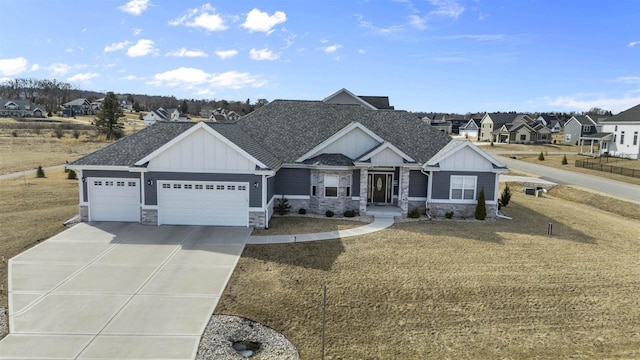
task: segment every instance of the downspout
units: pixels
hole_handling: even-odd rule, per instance
[[[425,213],[429,220],[433,219],[432,218],[430,214],[430,208],[428,207],[429,201],[431,197],[431,188],[432,180],[431,171],[429,174],[425,173],[423,166],[422,168],[421,166],[420,170],[422,174],[427,176],[428,178],[428,188],[427,199],[425,205]]]
[[[268,204],[270,200],[271,199],[267,199],[268,193],[267,189],[268,185],[268,183],[267,179],[268,179],[275,176],[275,172],[273,175],[263,175],[263,185],[264,183],[263,190],[263,197],[265,205],[264,204],[265,220],[265,229],[268,229],[269,223]]]

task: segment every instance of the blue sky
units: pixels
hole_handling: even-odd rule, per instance
[[[0,79],[20,77],[55,78],[89,90],[174,96],[184,98],[242,100],[273,99],[321,99],[344,87],[358,95],[387,95],[396,109],[445,112],[524,111],[585,111],[595,106],[618,112],[640,103],[640,0],[596,0],[420,0],[230,1],[98,0],[94,1],[0,0]]]

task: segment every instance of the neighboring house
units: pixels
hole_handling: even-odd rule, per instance
[[[526,116],[526,120],[532,120],[526,115],[520,115],[513,113],[485,113],[480,123],[480,136],[479,140],[482,141],[506,142],[509,136],[505,136],[505,132],[499,131],[507,124],[513,124],[518,119],[524,121]],[[510,126],[506,126],[507,130]]]
[[[532,127],[536,134],[536,138],[535,142],[538,143],[551,143],[551,138],[552,134],[551,129],[541,123]]]
[[[601,121],[603,133],[610,137],[604,140],[600,149],[600,155],[606,154],[614,156],[635,159],[640,159],[640,141],[639,137],[640,129],[640,105],[635,106],[605,120]]]
[[[146,126],[150,126],[155,124],[159,121],[187,122],[191,119],[185,115],[180,113],[178,109],[169,109],[167,110],[161,107],[149,112],[142,118]]]
[[[537,132],[531,126],[524,122],[520,122],[513,125],[508,129],[508,136],[507,143],[528,144],[533,144],[537,142]]]
[[[540,123],[544,125],[545,126],[550,127],[553,122],[558,120],[556,116],[557,115],[547,114],[540,114],[535,120],[536,123]]]
[[[83,98],[79,98],[63,104],[63,117],[72,117],[82,115],[94,115],[98,112],[93,108],[91,104],[87,99]]]
[[[33,105],[27,100],[10,100],[0,99],[0,117],[35,117],[37,118],[46,117],[45,111],[43,107],[37,105]]]
[[[210,118],[210,117],[214,111],[215,110],[209,109],[203,109],[199,112],[199,116],[203,118]]]
[[[571,145],[579,145],[580,137],[596,133],[597,132],[596,123],[592,119],[587,116],[573,116],[564,124],[564,144]]]
[[[223,108],[218,108],[214,110],[213,110],[210,115],[209,117],[209,121],[218,122],[231,122],[235,121],[240,118],[240,117],[241,116],[234,111],[229,111]]]
[[[467,123],[459,128],[459,134],[462,136],[466,137],[466,138],[475,140],[478,138],[479,134],[480,123],[481,119],[470,119]]]
[[[489,217],[497,212],[498,174],[507,172],[506,167],[470,142],[454,140],[405,111],[374,110],[363,104],[345,105],[314,101],[276,100],[232,123],[194,122],[159,122],[71,163],[68,167],[80,172],[80,213],[82,221],[128,221],[154,225],[179,224],[267,227],[279,199],[284,196],[295,211],[302,208],[310,212],[322,214],[329,210],[339,214],[351,209],[365,215],[371,205],[388,206],[404,216],[415,207],[436,217],[453,210],[455,216],[472,217],[479,192],[484,188]]]
[[[356,104],[372,110],[381,110],[385,109],[393,111],[394,107],[389,105],[389,98],[386,96],[358,96],[344,88],[323,99],[323,102],[330,104]]]
[[[452,115],[446,117],[446,121],[450,123],[451,125],[451,129],[450,133],[453,134],[459,134],[460,132],[460,127],[463,126],[468,123],[469,120],[462,115]]]
[[[548,124],[547,125],[547,126],[553,134],[554,133],[558,133],[562,132],[563,126],[561,121],[559,120],[555,120]]]

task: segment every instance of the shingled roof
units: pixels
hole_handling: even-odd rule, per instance
[[[621,122],[640,121],[640,104],[621,112],[618,114],[604,120],[599,121],[607,123],[614,122]]]
[[[308,101],[276,100],[247,115],[233,123],[204,123],[272,169],[278,169],[283,163],[294,163],[298,158],[353,122],[358,122],[420,163],[426,162],[450,141],[450,137],[416,118],[413,114],[403,111],[381,110],[368,110],[359,105],[345,105],[327,104],[321,101]],[[132,166],[139,161],[196,124],[195,122],[158,122],[158,123],[117,141],[110,145],[75,161],[70,165]],[[331,159],[343,164],[345,159]],[[330,160],[322,157],[321,162]]]

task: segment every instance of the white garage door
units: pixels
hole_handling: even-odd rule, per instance
[[[248,226],[249,202],[249,183],[229,182],[204,182],[182,181],[159,181],[158,186],[158,208],[159,224],[196,225],[241,226]]]
[[[88,178],[89,212],[89,221],[109,221],[140,222],[140,183],[139,179],[116,178]]]

